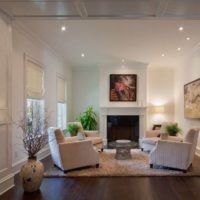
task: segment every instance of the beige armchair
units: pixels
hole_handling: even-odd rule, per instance
[[[154,130],[146,131],[145,136],[144,138],[141,138],[139,142],[140,144],[141,149],[145,151],[150,151],[154,148],[158,141],[162,139],[161,137],[161,133],[166,131],[165,130],[166,126],[170,124],[176,124],[178,123],[170,122],[164,122],[161,127],[162,128],[158,130]],[[181,142],[183,139],[181,134],[179,134],[181,133],[177,134],[177,136],[169,136],[168,135],[167,140]]]
[[[153,167],[153,165],[159,165],[167,167],[175,168],[180,169],[184,171],[186,171],[191,164],[193,160],[194,157],[197,144],[198,136],[200,128],[191,128],[186,134],[183,140],[183,142],[179,142],[166,140],[158,140],[157,144],[150,153],[149,158],[150,167]]]
[[[48,128],[49,144],[52,159],[55,165],[64,171],[65,173],[70,170],[88,166],[94,166],[98,167],[99,165],[99,154],[93,146],[91,141],[87,140],[79,141],[75,138],[73,137],[69,138],[65,138],[61,130],[53,127]]]
[[[90,140],[95,147],[100,150],[103,151],[103,140],[99,135],[99,134],[98,130],[88,131],[89,130],[84,130],[82,124],[79,122],[70,122],[67,124],[77,124],[80,128],[80,132],[84,133],[86,137],[86,140]]]

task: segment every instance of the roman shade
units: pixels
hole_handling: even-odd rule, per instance
[[[26,63],[26,81],[27,97],[33,99],[42,99],[44,95],[44,70],[40,66],[33,62],[29,60],[27,60]]]
[[[57,79],[57,101],[60,103],[65,103],[66,101],[66,93],[65,80],[62,78],[58,76]]]

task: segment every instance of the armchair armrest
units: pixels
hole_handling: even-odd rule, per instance
[[[149,162],[152,164],[162,165],[164,166],[178,168],[183,169],[187,169],[190,163],[189,162],[190,152],[192,144],[190,143],[184,142],[180,142],[165,140],[159,140],[157,143],[157,144],[152,150],[150,153],[150,158]]]

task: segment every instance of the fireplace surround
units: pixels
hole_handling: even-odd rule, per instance
[[[107,120],[108,116],[138,116],[139,120],[138,137],[138,139],[143,137],[146,129],[146,107],[141,106],[135,107],[112,107],[108,106],[110,107],[100,107],[100,134],[103,139],[105,145],[106,143],[107,145],[108,139]]]

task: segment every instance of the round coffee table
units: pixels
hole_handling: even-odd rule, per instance
[[[137,147],[137,143],[133,141],[129,140],[117,140],[108,144],[112,147],[117,149],[116,150],[115,159],[120,160],[132,159],[131,158],[131,148],[135,148]]]

